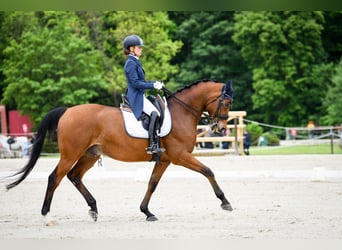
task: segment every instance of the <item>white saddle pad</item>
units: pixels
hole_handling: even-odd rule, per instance
[[[137,121],[137,120],[132,112],[122,109],[121,110],[123,116],[124,124],[126,131],[130,136],[140,138],[149,138],[148,133],[148,131],[143,128],[141,121]],[[163,137],[169,134],[171,130],[171,115],[169,109],[166,107],[164,114],[164,121],[159,134],[160,137]]]

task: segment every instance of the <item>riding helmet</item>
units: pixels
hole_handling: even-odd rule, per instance
[[[124,49],[128,49],[131,46],[144,46],[143,41],[139,36],[135,35],[130,35],[128,36],[124,39],[123,44]]]

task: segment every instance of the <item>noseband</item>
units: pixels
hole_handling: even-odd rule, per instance
[[[231,85],[225,84],[222,89],[222,91],[221,95],[215,98],[206,105],[207,106],[212,103],[216,101],[219,97],[219,102],[215,112],[212,117],[205,114],[206,118],[209,118],[210,122],[209,123],[211,128],[213,129],[217,126],[218,122],[218,120],[227,120],[228,118],[228,114],[220,114],[221,109],[223,106],[223,101],[226,100],[230,100],[231,104],[233,100],[232,94],[232,90]]]

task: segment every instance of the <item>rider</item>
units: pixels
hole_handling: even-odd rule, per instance
[[[135,35],[129,35],[124,39],[123,43],[124,53],[127,57],[127,59],[124,66],[124,70],[128,87],[127,88],[126,95],[132,110],[137,120],[141,120],[143,113],[145,113],[150,116],[150,120],[148,132],[149,134],[149,145],[146,149],[148,154],[159,154],[165,151],[165,149],[159,147],[159,138],[156,133],[156,129],[160,114],[156,107],[146,98],[145,94],[145,90],[150,89],[162,89],[164,83],[157,81],[145,81],[145,73],[139,58],[142,54],[142,50],[144,45],[142,40],[139,36]]]

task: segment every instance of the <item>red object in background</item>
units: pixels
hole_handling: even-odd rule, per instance
[[[18,110],[11,110],[13,111],[9,111],[9,122],[10,128],[9,126],[10,132],[10,134],[15,136],[26,135],[29,133],[31,133],[31,124],[30,119],[29,117],[25,115],[26,116],[21,115]]]
[[[6,110],[5,105],[0,105],[0,116],[1,130],[0,132],[6,136],[7,136],[7,127]]]

